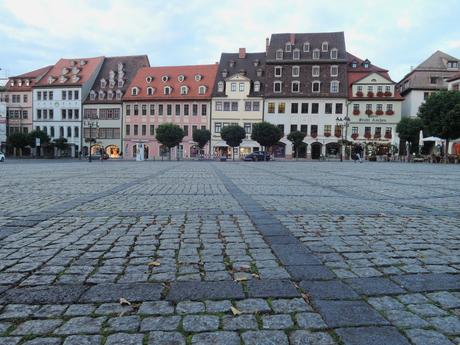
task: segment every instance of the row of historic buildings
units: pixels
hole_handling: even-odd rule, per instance
[[[96,140],[92,147],[93,153],[102,149],[111,157],[134,158],[142,147],[144,158],[158,157],[165,152],[155,138],[156,130],[160,124],[172,122],[182,127],[187,135],[173,153],[176,157],[192,157],[199,153],[191,135],[195,129],[204,128],[211,130],[212,138],[205,151],[214,154],[240,157],[261,148],[250,138],[253,124],[266,120],[279,127],[284,135],[274,152],[277,157],[293,156],[293,148],[286,136],[293,131],[301,131],[306,134],[304,147],[299,150],[299,157],[318,158],[322,155],[337,155],[341,151],[340,144],[343,138],[358,143],[373,143],[383,151],[400,144],[395,129],[402,116],[416,116],[420,104],[434,91],[448,88],[459,89],[459,59],[438,51],[414,69],[397,84],[391,79],[387,70],[347,52],[343,32],[326,33],[296,33],[274,34],[267,40],[265,52],[248,52],[242,47],[237,53],[222,53],[219,63],[206,65],[151,67],[147,55],[62,59],[53,65],[10,78],[0,97],[6,104],[6,120],[7,134],[38,129],[45,131],[52,139],[66,138],[70,146],[69,154],[73,156],[88,152],[90,138]],[[236,123],[243,127],[248,136],[233,153],[219,135],[222,127]]]

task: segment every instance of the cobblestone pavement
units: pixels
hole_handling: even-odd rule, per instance
[[[380,163],[354,164],[350,162],[224,162],[81,162],[75,163],[38,162],[0,165],[0,345],[59,345],[263,344],[360,345],[460,345],[460,172],[457,166]]]

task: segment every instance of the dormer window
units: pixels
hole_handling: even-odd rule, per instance
[[[260,92],[260,83],[259,81],[255,81],[254,84],[254,92]]]
[[[282,49],[278,49],[276,52],[276,60],[282,60],[283,58],[283,51]]]
[[[149,84],[153,81],[153,77],[151,76],[147,76],[146,78],[146,82]]]
[[[224,83],[221,81],[219,81],[218,84],[218,92],[223,92],[224,90]]]
[[[310,50],[310,44],[309,42],[305,42],[303,45],[303,51],[305,52],[309,52]]]
[[[166,75],[165,75],[161,77],[162,82],[167,82],[169,79],[170,78]]]
[[[357,61],[355,60],[353,60],[351,64],[352,69],[353,68],[357,68]]]
[[[183,82],[185,80],[185,76],[183,75],[179,75],[178,77],[178,81],[181,82]]]
[[[313,54],[312,58],[315,59],[319,59],[320,57],[320,51],[319,49],[315,49],[313,50]]]
[[[137,96],[139,91],[140,90],[136,87],[133,87],[131,90],[131,95],[133,96]]]
[[[96,92],[93,90],[91,90],[90,95],[90,100],[95,100],[96,98]]]
[[[100,90],[102,91],[99,91],[98,96],[99,100],[103,100],[105,95],[104,91]]]
[[[204,95],[206,92],[206,88],[207,90],[206,86],[199,86],[199,90],[198,90],[200,95]]]
[[[295,60],[299,60],[300,58],[300,50],[298,49],[294,49],[293,52],[293,59]]]
[[[257,76],[257,77],[261,77],[263,73],[263,70],[260,68],[258,68],[256,72]]]
[[[71,80],[73,83],[77,83],[80,79],[80,77],[78,77],[78,76],[74,74],[73,76],[72,74]]]
[[[14,84],[14,80],[11,80],[10,85],[10,86],[14,86],[15,82]],[[49,78],[51,78],[50,76]]]
[[[336,48],[332,48],[334,49],[331,49],[330,55],[331,59],[337,59],[338,57],[338,50]]]
[[[257,67],[260,63],[261,62],[257,59],[256,58],[253,62],[254,67]]]
[[[169,86],[165,86],[164,89],[164,95],[170,95],[172,91],[172,88]]]
[[[447,64],[447,68],[450,69],[458,69],[458,62],[456,61],[448,61]]]
[[[30,84],[29,80],[25,80],[25,85],[27,86],[31,85]]]
[[[370,64],[370,62],[367,58],[362,64],[364,68],[369,68]]]
[[[151,87],[148,87],[147,90],[147,95],[149,96],[153,95],[154,91],[155,90]]]
[[[73,67],[71,72],[73,72],[71,73],[75,75],[78,74],[80,71],[80,69],[79,69],[75,66]]]
[[[323,52],[327,52],[328,50],[328,42],[323,42],[321,48],[321,49]]]
[[[109,83],[109,88],[113,89],[115,86],[115,80],[110,80]]]
[[[64,67],[63,69],[62,67],[61,74],[64,75],[66,74],[70,71],[68,69]]]
[[[124,86],[124,80],[123,79],[119,79],[118,82],[118,87],[121,88]]]
[[[67,78],[63,75],[61,75],[59,79],[60,84],[61,83],[65,83],[67,80]]]
[[[110,90],[107,92],[107,96],[108,100],[112,100],[113,99],[113,95],[114,95],[112,90]]]
[[[103,88],[105,88],[107,84],[106,80],[105,79],[101,79],[100,83],[100,87]]]
[[[18,80],[18,86],[22,86],[22,80]]]
[[[121,100],[122,96],[122,92],[121,90],[117,90],[116,93],[116,98],[117,100]]]
[[[188,87],[184,85],[185,86],[181,86],[180,90],[180,94],[183,95],[187,95],[189,90],[189,88]]]
[[[119,62],[117,66],[119,72],[123,70],[124,66],[125,65],[121,62]]]
[[[229,62],[229,66],[232,67],[234,67],[235,63],[235,61],[234,60],[230,60]]]
[[[198,74],[196,74],[195,77],[195,81],[201,81],[202,79],[202,75]]]
[[[55,80],[52,76],[49,76],[48,79],[48,84],[52,84]]]
[[[285,45],[285,51],[287,52],[291,52],[292,48],[292,46],[291,42],[287,42]]]
[[[80,62],[80,66],[82,66],[86,65],[86,61],[85,60],[81,60]]]
[[[226,78],[228,74],[228,72],[225,68],[222,72],[222,77]]]

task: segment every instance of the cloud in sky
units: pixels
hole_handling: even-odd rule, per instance
[[[263,51],[265,47],[265,38],[276,32],[302,32],[345,31],[347,50],[363,58],[368,58],[377,65],[389,69],[393,79],[398,80],[413,66],[418,64],[438,49],[460,58],[460,28],[457,15],[458,0],[436,2],[428,0],[388,1],[383,2],[365,1],[346,2],[301,0],[263,1],[231,0],[219,2],[211,0],[130,1],[126,0],[73,1],[67,0],[0,0],[0,40],[1,44],[0,67],[11,75],[22,73],[42,66],[54,63],[61,57],[78,57],[148,54],[152,65],[211,63],[218,61],[221,52],[235,52],[240,47],[246,47],[248,51]]]

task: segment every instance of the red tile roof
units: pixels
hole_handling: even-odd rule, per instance
[[[56,87],[81,86],[89,80],[93,74],[97,72],[105,57],[96,57],[92,58],[86,58],[60,59],[51,69],[35,86],[48,87]],[[65,76],[65,81],[61,82],[60,80],[61,76]],[[74,82],[72,78],[74,75],[79,79]],[[53,83],[49,83],[49,77],[54,79]],[[75,75],[72,70],[75,66],[77,74]],[[63,68],[67,69],[67,73],[63,74]]]
[[[127,91],[123,98],[124,101],[147,100],[171,100],[210,99],[214,85],[218,68],[218,64],[210,64],[208,65],[169,66],[157,67],[148,67],[139,69],[129,86]],[[169,86],[173,89],[170,95],[164,95],[164,86]],[[185,95],[181,95],[180,90],[181,86],[188,86],[188,93]],[[134,96],[130,94],[133,87],[138,87],[138,95]],[[199,86],[205,86],[206,90],[204,94],[199,94]],[[153,88],[153,95],[148,95],[147,91],[149,87]],[[179,76],[183,76],[184,80],[179,82]],[[195,79],[196,76],[201,76],[200,80]],[[168,77],[167,81],[162,80],[163,77]],[[151,78],[150,82],[146,81]]]
[[[459,80],[460,78],[460,73],[458,73],[454,75],[446,81],[450,82],[452,81]]]
[[[8,83],[5,85],[8,92],[31,91],[33,86],[39,81],[41,77],[47,73],[53,66],[49,65],[50,66],[43,67],[39,69],[28,72],[20,75],[14,76],[9,78]],[[29,81],[29,85],[26,85],[26,81]],[[19,81],[21,81],[21,86],[19,86]],[[12,86],[11,83],[13,80],[14,84]]]
[[[369,63],[369,67],[364,67],[363,64],[364,60],[354,55],[347,52],[348,66],[348,72],[347,74],[348,78],[349,94],[349,98],[357,98],[352,96],[352,85],[362,79],[373,73],[378,74],[389,81],[395,83],[389,75],[388,70],[379,67]],[[403,99],[397,90],[395,93],[391,98],[392,99],[403,100]],[[351,65],[353,61],[357,62],[357,67],[353,68]],[[359,97],[359,99],[367,99],[367,97]],[[380,98],[374,97],[370,99],[378,99]],[[389,97],[384,97],[384,99],[391,99]]]

